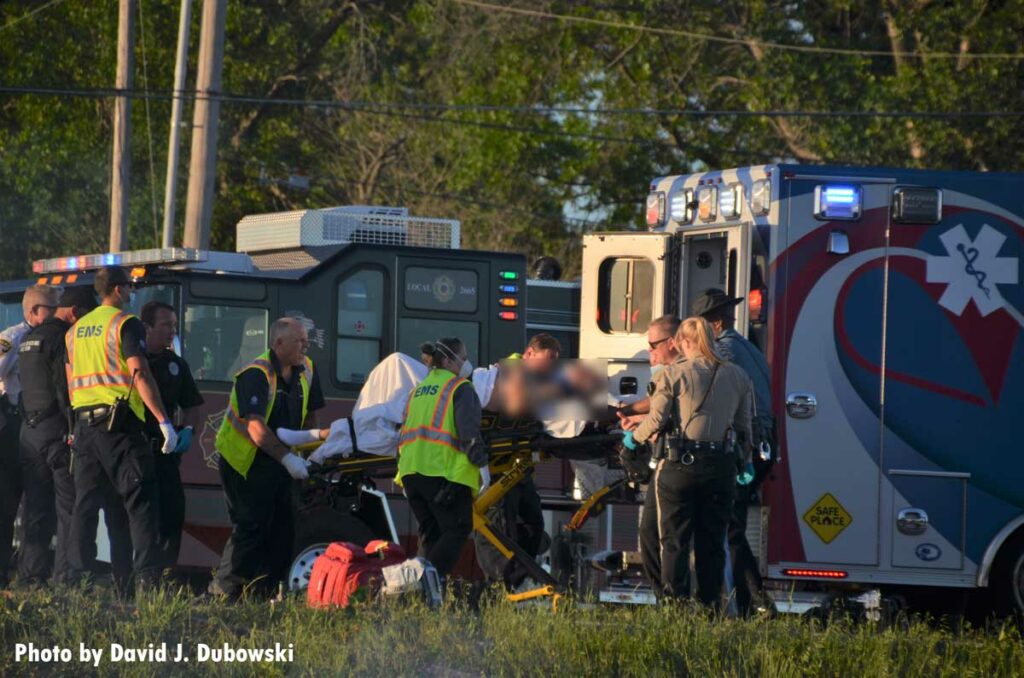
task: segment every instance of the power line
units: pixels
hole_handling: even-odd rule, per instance
[[[652,27],[625,22],[558,14],[537,10],[485,3],[478,0],[453,0],[453,2],[483,10],[513,14],[537,18],[623,29],[652,34],[682,37],[710,42],[748,46],[753,45],[764,48],[806,53],[870,57],[935,58],[1024,60],[1024,53],[1015,53],[905,52],[901,51],[863,50],[824,47],[812,45],[799,45],[759,40],[755,39],[733,38],[677,29]]]
[[[0,32],[12,27],[17,24],[35,15],[36,14],[64,1],[65,0],[51,0],[51,1],[35,9],[30,11],[18,18],[0,27]]]
[[[1024,111],[874,111],[852,110],[837,111],[721,109],[715,110],[687,109],[608,109],[577,107],[494,105],[486,104],[448,104],[405,102],[374,102],[273,98],[245,95],[184,93],[183,98],[190,100],[216,100],[223,104],[250,104],[336,110],[414,118],[543,134],[552,132],[541,129],[459,119],[424,117],[400,112],[406,110],[437,112],[495,112],[546,115],[574,114],[596,116],[674,116],[700,118],[733,117],[799,118],[889,118],[912,119],[1001,118],[1024,117]],[[127,97],[134,99],[171,100],[173,92],[146,90],[122,90],[114,88],[71,88],[11,86],[1,85],[0,93],[85,98]],[[579,136],[601,141],[620,141],[632,143],[652,143],[652,141],[557,131],[558,136]]]

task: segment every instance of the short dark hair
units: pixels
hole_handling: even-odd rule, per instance
[[[175,308],[170,304],[157,300],[153,300],[146,303],[142,308],[140,314],[141,319],[144,324],[151,327],[155,325],[157,315],[160,310],[165,310],[176,314]]]
[[[114,291],[116,287],[131,284],[131,279],[123,268],[116,266],[106,266],[98,270],[94,279],[94,288],[97,294],[102,298],[109,297]]]
[[[527,349],[531,349],[538,351],[550,350],[561,354],[561,345],[558,339],[546,332],[542,332],[535,335],[530,339],[527,345]]]

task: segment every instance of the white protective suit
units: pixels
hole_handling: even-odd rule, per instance
[[[399,439],[409,395],[415,386],[425,378],[429,370],[422,362],[410,356],[396,352],[386,357],[369,373],[350,416],[333,422],[327,439],[310,457],[311,461],[319,463],[336,456],[349,456],[357,445],[361,452],[382,456],[396,457]],[[481,402],[484,406],[491,400],[500,367],[496,365],[472,370],[471,381]],[[582,421],[545,422],[549,433],[557,437],[572,437],[579,434],[586,422]],[[356,446],[353,443],[350,426],[355,430]]]

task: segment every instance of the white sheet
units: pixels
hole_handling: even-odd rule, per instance
[[[396,352],[383,359],[369,374],[361,390],[350,417],[356,432],[356,439],[360,451],[380,456],[396,456],[400,432],[409,395],[414,387],[426,377],[429,370],[422,362],[410,356]],[[309,458],[318,463],[336,456],[348,456],[354,451],[347,418],[332,422],[328,438]],[[491,399],[500,367],[496,364],[488,367],[476,368],[470,378],[482,404],[486,405]],[[558,420],[544,423],[551,436],[563,438],[573,437],[581,432],[587,422]]]

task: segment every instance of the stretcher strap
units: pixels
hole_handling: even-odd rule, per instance
[[[352,444],[352,455],[361,451],[358,446],[356,431],[352,417],[346,418],[348,426],[350,437]]]

